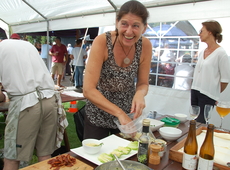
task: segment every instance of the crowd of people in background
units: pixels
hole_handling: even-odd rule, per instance
[[[85,68],[89,54],[92,41],[87,41],[80,38],[76,40],[75,41],[75,45],[73,46],[69,43],[66,47],[65,45],[61,43],[61,39],[60,37],[56,37],[55,42],[51,43],[46,43],[42,44],[39,42],[35,42],[34,46],[38,51],[39,54],[43,60],[51,74],[53,80],[57,81],[57,86],[61,88],[65,87],[60,83],[64,80],[65,80],[65,76],[71,76],[70,80],[72,83],[72,85],[76,87],[76,91],[81,92],[82,92],[83,82],[83,76]]]
[[[190,90],[191,88],[193,73],[197,56],[196,55],[192,56],[190,52],[186,52],[177,58],[172,49],[170,49],[167,43],[161,51],[159,47],[155,49],[155,52],[153,53],[150,72],[151,73],[149,77],[149,83],[153,85],[156,85],[166,87],[183,90]],[[157,81],[157,85],[156,82],[156,73],[158,74]]]

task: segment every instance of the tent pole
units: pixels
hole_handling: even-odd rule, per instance
[[[52,56],[49,56],[49,40],[50,42],[49,37],[49,21],[47,20],[46,19],[47,23],[47,46],[46,51],[48,55],[47,56],[46,65],[49,71],[50,71],[50,59],[48,59]]]

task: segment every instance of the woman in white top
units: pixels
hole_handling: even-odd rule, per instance
[[[222,29],[219,23],[216,21],[210,20],[212,21],[207,21],[202,23],[203,26],[201,30],[199,35],[201,40],[201,42],[205,42],[207,44],[207,48],[203,50],[199,53],[198,60],[197,64],[195,68],[191,93],[191,104],[200,106],[200,114],[197,119],[198,123],[199,122],[205,123],[204,116],[204,106],[207,104],[215,105],[215,104],[219,97],[221,92],[223,92],[227,86],[230,80],[230,66],[228,57],[225,51],[219,44],[222,40],[222,34],[221,36]]]

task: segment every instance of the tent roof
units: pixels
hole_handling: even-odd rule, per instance
[[[39,32],[48,30],[52,31],[55,30],[74,29],[78,28],[95,27],[106,26],[115,24],[115,13],[126,0],[1,0],[0,4],[0,20],[10,26],[12,32],[20,33],[31,32]],[[141,2],[147,7],[150,14],[149,22],[175,21],[178,20],[201,19],[221,17],[229,17],[230,13],[228,8],[230,5],[230,0],[138,0]]]

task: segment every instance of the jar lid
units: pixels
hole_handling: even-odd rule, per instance
[[[165,123],[165,125],[178,125],[180,122],[181,121],[175,118],[171,118],[165,117],[166,118],[162,118],[161,121]]]
[[[159,152],[161,149],[161,145],[157,144],[151,144],[150,147],[152,151]]]
[[[167,144],[167,142],[161,139],[155,139],[154,142],[158,144]]]

